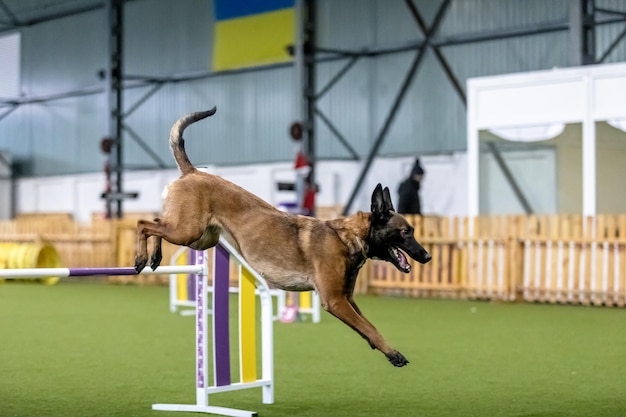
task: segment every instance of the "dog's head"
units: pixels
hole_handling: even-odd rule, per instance
[[[414,236],[414,229],[402,215],[396,213],[391,200],[389,189],[378,184],[373,193],[371,203],[371,219],[369,235],[369,246],[368,257],[390,262],[399,270],[406,273],[410,272],[411,268],[404,253],[420,263],[426,263],[431,260],[431,255],[417,242]]]

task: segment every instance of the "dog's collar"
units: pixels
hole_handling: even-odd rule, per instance
[[[369,245],[363,240],[359,238],[357,238],[358,245],[360,250],[355,254],[357,258],[359,261],[359,267],[363,265],[368,257],[367,254],[369,247]]]
[[[366,252],[364,251],[362,251],[357,254],[357,256],[358,256],[356,260],[357,260],[357,266],[356,264],[357,269],[362,267],[365,263],[368,257]]]

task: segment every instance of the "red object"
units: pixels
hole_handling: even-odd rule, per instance
[[[298,141],[302,139],[303,128],[301,123],[297,122],[294,122],[290,127],[290,135],[292,139]]]
[[[306,184],[305,189],[302,206],[304,214],[309,215],[314,214],[315,205],[315,201],[316,187],[311,184]]]
[[[307,174],[310,169],[309,163],[307,158],[305,154],[301,151],[298,151],[295,162],[295,169],[298,174]]]

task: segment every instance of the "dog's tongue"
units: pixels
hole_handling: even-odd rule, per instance
[[[394,252],[399,266],[404,270],[410,270],[410,266],[408,262],[406,257],[401,250],[395,249]]]

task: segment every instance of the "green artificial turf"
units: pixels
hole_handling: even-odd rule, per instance
[[[325,312],[320,323],[275,324],[275,405],[262,405],[260,388],[211,396],[212,404],[258,411],[260,416],[430,416],[551,416],[626,416],[626,311],[621,309],[392,298],[361,296],[356,301],[389,342],[412,362],[405,368],[393,368],[381,353],[373,350],[356,333]],[[65,282],[52,287],[15,283],[0,285],[0,417],[146,416],[169,417],[186,414],[150,410],[153,403],[194,403],[194,318],[169,313],[167,288],[113,286]]]

